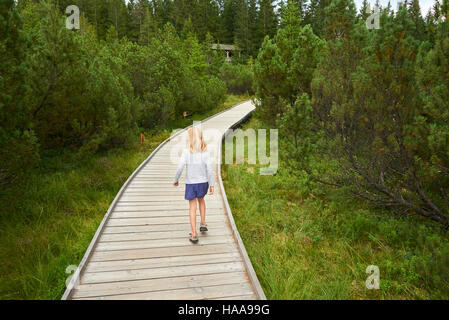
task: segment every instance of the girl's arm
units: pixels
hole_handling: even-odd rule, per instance
[[[173,182],[176,187],[178,184],[178,182],[183,170],[186,163],[186,153],[183,151],[175,176]]]

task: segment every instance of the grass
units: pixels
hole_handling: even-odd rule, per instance
[[[0,270],[0,299],[60,299],[65,289],[65,282],[70,273],[66,273],[66,268],[71,265],[77,265],[81,260],[95,232],[114,197],[128,177],[149,154],[164,140],[169,137],[171,129],[188,126],[194,120],[200,120],[249,98],[248,96],[236,96],[230,95],[222,105],[204,114],[198,114],[186,119],[180,119],[145,134],[146,141],[140,151],[136,140],[136,145],[128,149],[118,149],[91,156],[81,160],[72,152],[65,150],[49,151],[42,155],[40,167],[35,169],[26,180],[1,192],[0,198],[0,256],[2,263]]]
[[[280,152],[279,169],[275,176],[259,176],[258,165],[223,165],[222,172],[227,196],[238,228],[249,256],[268,299],[449,299],[449,234],[431,222],[423,221],[416,217],[400,218],[388,211],[374,208],[343,190],[315,183],[304,173],[288,167],[282,159],[282,140],[280,140]],[[368,265],[377,265],[380,271],[380,290],[368,290],[364,284],[368,276],[365,272]],[[258,119],[253,117],[243,128],[269,128]],[[327,166],[323,160],[315,159],[316,166]]]

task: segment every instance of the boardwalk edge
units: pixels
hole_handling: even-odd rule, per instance
[[[219,148],[218,162],[218,178],[220,186],[222,191],[222,195],[228,217],[230,224],[238,245],[241,254],[244,262],[247,269],[251,284],[256,294],[260,300],[266,300],[266,297],[247,253],[244,245],[235,223],[229,203],[226,194],[222,179],[221,172],[222,148]],[[247,114],[247,115],[231,126],[232,129],[237,127],[244,122],[249,119],[254,111],[254,109]],[[222,141],[231,133],[228,129],[223,136]]]

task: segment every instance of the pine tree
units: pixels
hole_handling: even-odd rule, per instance
[[[324,43],[313,32],[310,26],[302,27],[300,23],[301,18],[297,5],[295,1],[290,0],[284,10],[283,18],[281,22],[281,27],[273,39],[266,37],[260,51],[254,67],[255,71],[255,78],[257,90],[257,94],[261,101],[260,112],[264,115],[266,119],[274,120],[277,114],[282,114],[286,104],[290,105],[294,104],[299,95],[310,92],[310,84],[314,70],[318,62]]]
[[[150,11],[150,7],[148,3],[142,8],[143,14],[141,17],[141,22],[139,28],[139,44],[149,46],[150,44],[151,38],[154,37],[155,33],[155,29],[153,17]]]
[[[304,15],[304,24],[309,24],[312,26],[313,32],[317,35],[322,38],[324,37],[324,33],[325,27],[324,23],[326,16],[324,9],[330,4],[331,0],[310,0]]]
[[[435,2],[433,8],[433,15],[435,19],[435,21],[439,21],[441,15],[440,6],[440,2],[437,0],[435,0]]]
[[[258,17],[257,0],[248,0],[248,16],[250,23],[249,30],[251,38],[251,44],[252,52],[249,53],[253,56],[256,56],[259,49],[261,45],[262,40],[258,36],[258,27],[257,23]]]
[[[237,13],[235,22],[234,33],[234,43],[247,54],[251,54],[253,53],[251,29],[252,29],[251,22],[249,14],[249,8],[247,0],[237,0]]]
[[[204,40],[208,31],[213,37],[218,37],[220,33],[220,19],[219,14],[218,3],[214,0],[199,0],[197,5],[195,18],[194,22],[196,26],[197,34],[199,40]]]
[[[30,106],[26,98],[30,92],[26,80],[30,71],[26,61],[28,41],[25,36],[21,33],[22,21],[17,11],[13,0],[0,0],[0,169],[0,186],[10,183],[25,174],[27,170],[36,165],[38,161],[38,149],[37,140],[33,131]]]
[[[161,29],[163,29],[165,25],[166,27],[166,23],[169,22],[175,26],[178,20],[172,16],[176,13],[174,1],[172,4],[171,0],[152,0],[151,3],[152,3],[153,17],[155,29],[157,34]]]
[[[325,15],[325,25],[324,34],[326,38],[330,40],[334,40],[343,38],[347,37],[351,37],[351,34],[356,22],[356,12],[354,2],[351,0],[334,0],[324,9]]]
[[[287,0],[285,5],[283,8],[281,18],[280,27],[288,30],[288,33],[291,33],[293,37],[294,30],[299,30],[299,26],[301,25],[301,12],[299,8],[297,3],[293,0]]]
[[[307,7],[306,2],[308,1],[302,0],[294,0],[296,3],[297,16],[300,18],[300,24],[304,24],[305,19],[306,7]],[[290,0],[284,0],[279,3],[279,16],[281,23],[287,7]],[[282,25],[279,26],[282,27]]]
[[[185,40],[193,34],[195,34],[195,30],[191,19],[189,18],[184,22],[182,32],[181,30],[180,35],[181,39]]]
[[[440,6],[441,12],[441,16],[443,16],[447,21],[449,18],[449,0],[442,0],[441,7]]]
[[[267,35],[271,37],[275,35],[277,28],[278,22],[277,17],[274,10],[275,5],[273,4],[274,0],[259,0],[259,11],[258,20],[259,38],[262,39]]]
[[[133,41],[137,42],[139,38],[140,28],[140,18],[138,14],[137,7],[137,5],[134,0],[129,0],[127,7],[128,11],[128,15],[127,28],[126,36],[132,41]]]
[[[421,214],[425,213],[432,219],[449,227],[449,205],[447,199],[449,180],[447,173],[449,166],[449,45],[449,22],[447,19],[438,23],[434,47],[427,52],[426,46],[422,45],[417,60],[417,82],[419,91],[420,102],[415,113],[414,121],[409,127],[408,134],[412,137],[409,141],[410,147],[414,151],[417,161],[417,178],[421,184],[419,189],[421,204]]]
[[[170,12],[170,18],[176,30],[179,32],[183,30],[184,24],[186,21],[190,20],[191,23],[194,23],[195,19],[196,5],[195,1],[191,0],[174,0],[172,4],[172,9]]]
[[[236,17],[238,8],[238,0],[228,0],[224,2],[223,11],[221,17],[223,22],[224,30],[224,38],[221,40],[226,44],[233,43],[235,36]]]
[[[433,44],[435,42],[435,38],[437,30],[437,26],[440,19],[441,14],[440,9],[440,4],[438,0],[436,0],[434,5],[433,8],[431,8],[426,16],[425,21],[425,30],[426,38],[429,42]]]
[[[363,2],[360,10],[359,17],[362,21],[366,21],[367,19],[371,14],[370,4],[367,0],[363,0]]]
[[[220,69],[225,62],[225,53],[221,50],[214,50],[212,47],[214,43],[220,45],[219,41],[217,41],[213,38],[211,34],[208,33],[205,40],[203,44],[207,62],[208,62],[208,74],[216,77],[220,74]]]
[[[425,38],[425,24],[421,14],[421,8],[420,10],[419,0],[412,0],[409,5],[408,10],[414,25],[414,37],[422,42]]]

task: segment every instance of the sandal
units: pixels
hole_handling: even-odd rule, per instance
[[[191,242],[195,244],[198,243],[199,240],[198,237],[193,237],[191,233],[189,233],[189,237],[190,235],[189,239]]]
[[[200,224],[200,229],[199,227],[200,232],[206,232],[208,231],[207,224]]]

